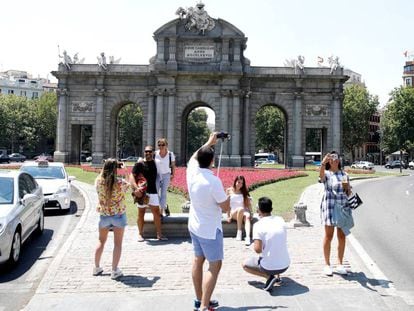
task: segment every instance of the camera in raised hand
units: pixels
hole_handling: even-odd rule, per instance
[[[229,133],[225,132],[219,132],[219,134],[218,132],[216,136],[217,138],[218,139],[230,139],[230,137]]]

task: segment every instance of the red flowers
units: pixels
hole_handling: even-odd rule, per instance
[[[306,176],[306,174],[302,172],[291,170],[262,169],[246,168],[224,168],[220,168],[219,177],[222,181],[225,188],[232,186],[235,178],[239,175],[243,175],[245,177],[246,183],[250,191],[260,186],[281,180],[287,179],[300,176]],[[184,167],[176,167],[175,174],[169,190],[187,195],[186,168]],[[217,173],[215,168],[213,173]]]

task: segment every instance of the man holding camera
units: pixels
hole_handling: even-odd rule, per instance
[[[195,256],[192,268],[192,276],[196,297],[194,308],[197,310],[210,310],[210,308],[218,306],[218,301],[210,301],[212,294],[214,290],[221,267],[224,254],[223,245],[222,213],[229,211],[229,199],[226,194],[221,181],[218,177],[214,176],[211,170],[214,163],[214,149],[212,148],[216,143],[220,133],[212,133],[206,143],[199,149],[195,152],[188,163],[187,170],[187,184],[191,203],[188,226],[193,246]],[[203,266],[206,258],[209,263],[209,268],[205,274],[203,283]]]

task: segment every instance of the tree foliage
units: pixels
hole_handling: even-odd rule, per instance
[[[381,147],[387,152],[393,152],[397,150],[404,149],[408,151],[413,151],[414,147],[414,88],[406,87],[399,87],[401,88],[396,88],[392,91],[390,100],[381,118],[381,126],[382,136]]]
[[[283,113],[279,108],[272,106],[265,106],[259,110],[256,116],[255,124],[256,130],[256,149],[263,149],[270,152],[274,152],[276,151],[283,152],[284,148],[284,135],[285,121]]]
[[[344,90],[343,115],[343,143],[345,150],[351,153],[353,161],[355,158],[354,148],[363,146],[363,143],[367,141],[369,129],[369,121],[372,114],[376,111],[378,104],[378,97],[370,95],[366,88],[360,85],[351,85]]]
[[[208,116],[206,111],[203,109],[194,109],[189,115],[187,121],[187,148],[186,153],[188,160],[194,152],[205,142],[206,142],[210,135],[210,131],[207,125],[207,120]]]
[[[141,155],[143,150],[142,130],[143,128],[143,115],[142,110],[138,104],[130,104],[123,107],[119,113],[118,122],[118,134],[119,132],[118,141],[118,145],[122,156],[132,155],[137,156]]]

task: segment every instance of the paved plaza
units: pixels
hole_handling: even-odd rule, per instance
[[[93,258],[98,235],[97,226],[99,216],[95,210],[97,199],[93,186],[76,181],[75,184],[86,198],[86,208],[77,226],[47,271],[35,295],[25,309],[30,310],[191,310],[194,297],[191,277],[192,249],[189,239],[178,238],[163,242],[150,239],[143,243],[137,243],[137,226],[130,226],[126,229],[120,266],[125,275],[117,281],[111,280],[112,235],[110,235],[102,259],[104,275],[96,277],[92,276]],[[241,267],[241,262],[247,257],[253,254],[253,250],[233,238],[224,238],[225,258],[213,298],[221,301],[218,310],[272,310],[280,308],[295,310],[383,310],[413,310],[397,296],[392,295],[393,289],[388,280],[375,278],[370,272],[352,246],[348,243],[345,255],[345,266],[352,271],[347,277],[336,275],[329,277],[323,275],[322,230],[319,219],[319,204],[322,193],[322,186],[317,184],[307,188],[302,197],[308,207],[307,220],[311,223],[312,227],[292,228],[288,229],[288,241],[292,264],[282,278],[283,284],[269,293],[261,289],[264,280],[244,272]],[[332,246],[333,259],[331,263],[336,263],[336,241]]]

